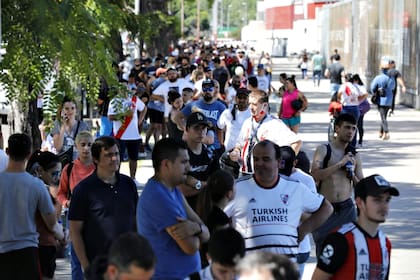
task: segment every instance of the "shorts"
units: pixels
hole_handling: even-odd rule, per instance
[[[1,279],[22,279],[41,280],[41,272],[39,268],[39,261],[38,248],[34,247],[25,248],[4,253],[0,253],[0,265]]]
[[[287,118],[282,118],[282,120],[287,126],[292,127],[297,125],[300,124],[301,120],[301,117],[299,116],[293,116],[295,117]]]
[[[152,123],[156,123],[163,124],[164,116],[164,112],[159,111],[154,109],[148,109],[148,112],[151,124]]]
[[[138,160],[138,154],[141,141],[141,139],[135,140],[124,140],[118,139],[119,144],[120,148],[120,160],[123,161],[123,158],[126,150],[127,150],[127,154],[129,159],[132,160]]]
[[[330,232],[335,229],[345,224],[356,220],[357,216],[356,213],[356,209],[352,198],[348,198],[347,200],[337,203],[332,203],[334,210],[333,214],[328,218],[326,222],[312,232],[313,239],[316,246],[316,251],[317,257],[320,255],[321,251],[322,244],[325,239]]]
[[[56,247],[54,246],[39,246],[39,254],[40,266],[43,277],[44,276],[49,278],[53,278],[56,268]]]

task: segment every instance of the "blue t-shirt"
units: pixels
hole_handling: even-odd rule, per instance
[[[380,101],[379,105],[382,106],[390,106],[392,105],[393,95],[393,91],[395,87],[395,83],[394,79],[389,77],[386,73],[383,73],[375,77],[371,84],[371,91],[374,92],[379,88],[381,88],[385,89],[386,94],[384,97],[380,97]]]
[[[166,232],[166,228],[177,223],[177,217],[187,218],[182,195],[177,188],[170,190],[154,179],[149,179],[139,199],[137,210],[137,225],[139,233],[148,239],[156,255],[157,261],[153,280],[162,279],[168,280],[175,279],[183,279],[189,275],[200,270],[200,258],[198,250],[194,255],[188,255],[184,253],[173,238]]]
[[[187,119],[190,114],[191,114],[193,110],[197,109],[204,114],[207,118],[212,124],[213,128],[217,128],[217,122],[223,112],[226,108],[226,106],[221,102],[217,100],[214,102],[210,104],[206,103],[201,97],[199,100],[188,103],[182,110],[182,112]],[[221,145],[217,136],[215,136],[214,139],[214,144],[212,145],[215,149],[219,149]]]

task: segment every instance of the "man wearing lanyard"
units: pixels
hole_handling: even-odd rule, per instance
[[[244,121],[241,131],[234,149],[230,153],[230,159],[233,161],[239,161],[241,164],[241,172],[244,173],[249,174],[253,173],[252,162],[252,149],[255,144],[263,140],[269,140],[280,146],[291,146],[296,153],[298,153],[302,144],[302,142],[298,136],[298,135],[293,132],[280,120],[270,115],[268,100],[268,94],[261,90],[254,90],[249,96],[249,106],[251,113],[251,117]]]

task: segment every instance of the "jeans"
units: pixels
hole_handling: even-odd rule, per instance
[[[364,131],[364,127],[363,125],[364,119],[364,114],[360,114],[357,124],[357,128],[359,137],[358,138],[358,142],[361,146],[363,142]]]
[[[390,110],[390,106],[378,106],[378,109],[381,117],[381,121],[380,132],[383,133],[387,133],[389,132],[387,119],[388,111]]]
[[[320,86],[321,72],[321,70],[314,70],[313,73],[313,82],[315,86],[315,82],[317,79],[317,85]]]
[[[72,280],[84,280],[84,275],[81,266],[80,262],[78,259],[73,246],[71,243],[71,268]]]
[[[340,89],[341,84],[332,83],[330,84],[330,88],[331,96],[333,96],[337,91],[338,93],[339,87]]]
[[[305,79],[307,76],[307,69],[301,69],[302,75],[302,79]]]

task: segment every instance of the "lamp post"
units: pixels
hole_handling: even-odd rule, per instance
[[[232,4],[229,4],[227,7],[227,29],[230,30],[230,10],[232,6]]]
[[[244,1],[243,3],[242,1],[242,5],[244,6],[245,13],[245,17],[243,19],[244,23],[243,21],[243,26],[246,26],[248,21],[248,4],[247,2],[249,1]]]

